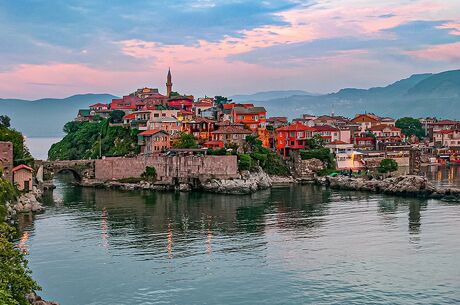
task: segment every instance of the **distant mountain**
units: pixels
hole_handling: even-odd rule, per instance
[[[28,137],[51,137],[63,135],[62,129],[64,124],[73,119],[76,115],[79,108],[86,108],[90,105],[98,102],[109,103],[115,96],[108,94],[81,94],[61,99],[55,99],[49,98],[31,101],[16,99],[0,99],[0,114],[5,114],[11,117],[13,127],[19,130]]]
[[[259,92],[254,94],[242,95],[236,95],[228,97],[234,101],[238,103],[255,102],[265,101],[269,100],[293,96],[319,96],[316,94],[300,90],[286,90],[284,91],[271,91]]]
[[[292,118],[299,117],[302,113],[319,114],[328,114],[332,113],[352,117],[355,113],[372,112],[384,116],[391,116],[395,117],[410,116],[418,117],[427,116],[434,116],[455,119],[460,119],[460,69],[436,74],[417,74],[384,87],[378,87],[367,89],[346,88],[334,93],[319,96],[297,95],[267,100],[259,103],[266,107],[269,115],[283,115]]]

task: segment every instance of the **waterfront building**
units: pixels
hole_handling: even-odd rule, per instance
[[[219,141],[226,145],[234,144],[241,148],[242,148],[245,142],[246,137],[253,134],[250,130],[244,128],[239,125],[225,125],[220,127],[216,130],[211,132],[212,141]]]
[[[78,122],[91,121],[93,117],[93,115],[91,115],[91,110],[89,109],[79,109],[77,116],[75,120],[76,121]]]
[[[16,186],[18,190],[26,192],[31,191],[33,186],[32,183],[33,173],[33,169],[30,167],[26,165],[22,164],[22,165],[17,166],[12,169],[13,177],[13,181]]]
[[[205,118],[199,117],[195,118],[195,119],[185,122],[182,123],[182,131],[186,133],[191,134],[196,138],[198,139],[209,140],[211,139],[211,133],[216,130],[216,121]]]
[[[305,149],[307,144],[306,141],[307,139],[312,138],[315,129],[311,127],[303,125],[302,123],[296,122],[296,123],[276,129],[276,150],[280,153],[285,157],[289,155],[292,150],[296,150]]]
[[[163,130],[153,129],[155,130],[148,130],[141,132],[138,136],[138,143],[141,147],[141,154],[150,155],[163,152],[167,150],[171,147],[171,142],[169,133]]]

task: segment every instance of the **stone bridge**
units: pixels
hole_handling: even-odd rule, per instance
[[[39,173],[41,167],[43,173],[43,181],[48,181],[53,179],[54,175],[58,174],[61,172],[68,171],[72,172],[74,176],[77,180],[81,180],[82,178],[93,179],[95,178],[95,160],[74,160],[72,161],[40,161],[36,164]]]

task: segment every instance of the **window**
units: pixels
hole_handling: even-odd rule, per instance
[[[302,132],[298,132],[297,137],[300,138],[302,137]]]
[[[279,132],[279,137],[283,137],[283,136],[282,132]]]
[[[290,136],[293,137],[295,136],[295,132],[290,132]]]
[[[293,146],[295,145],[295,141],[290,141],[290,145]]]

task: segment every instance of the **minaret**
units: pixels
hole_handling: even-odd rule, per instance
[[[166,86],[167,92],[166,96],[169,97],[170,97],[170,95],[172,91],[172,81],[171,72],[169,68],[168,70]]]

